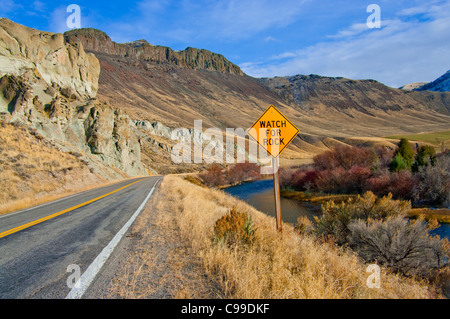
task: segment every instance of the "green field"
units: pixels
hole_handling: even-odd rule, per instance
[[[442,143],[444,143],[444,147],[448,149],[450,149],[450,130],[446,130],[448,131],[443,131],[431,133],[426,133],[416,134],[397,136],[389,136],[385,138],[394,139],[406,138],[411,141],[420,141],[432,144],[437,147],[441,147]]]

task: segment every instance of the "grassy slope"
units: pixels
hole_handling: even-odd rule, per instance
[[[87,163],[81,160],[75,155],[63,152],[37,134],[32,130],[20,125],[8,124],[2,121],[0,127],[0,214],[17,210],[50,201],[77,191],[90,187],[98,186],[106,181],[101,177],[91,173]]]
[[[432,144],[436,147],[441,147],[442,143],[444,143],[444,147],[448,149],[450,148],[450,130],[446,130],[448,131],[441,131],[429,133],[414,134],[404,135],[399,135],[386,137],[386,138],[395,139],[406,138],[411,141],[419,141]]]
[[[195,185],[175,176],[166,176],[161,184],[156,203],[151,203],[153,207],[162,208],[173,216],[180,242],[185,242],[190,255],[200,260],[209,281],[218,283],[220,292],[214,295],[226,298],[249,298],[262,299],[279,298],[283,299],[304,298],[342,298],[346,299],[359,298],[440,298],[423,282],[419,282],[388,273],[382,268],[380,289],[369,289],[366,284],[369,275],[366,271],[367,266],[352,252],[342,250],[333,245],[320,243],[305,235],[298,235],[290,225],[284,225],[283,233],[279,234],[275,229],[275,220],[219,190],[213,190]],[[229,247],[212,243],[213,229],[216,220],[228,212],[234,206],[239,211],[245,211],[252,216],[256,229],[256,240],[251,247]],[[138,257],[134,256],[126,262],[127,267],[124,272],[134,269],[144,269],[145,265],[151,263],[154,256],[142,252]],[[140,290],[151,284],[150,279],[142,276],[138,284],[134,285],[132,280],[122,282],[119,286],[126,284],[129,291]],[[200,292],[203,288],[190,286],[188,296],[202,297]],[[145,299],[145,294],[135,294]],[[134,251],[138,252],[143,250],[138,247]],[[144,215],[140,219],[149,218]]]

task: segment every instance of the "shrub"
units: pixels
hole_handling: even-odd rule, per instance
[[[354,166],[348,171],[347,175],[348,175],[347,181],[348,179],[348,192],[353,193],[361,193],[364,191],[365,185],[367,179],[372,176],[372,174],[371,170],[365,167],[359,166]]]
[[[315,229],[314,226],[313,222],[307,217],[305,216],[299,216],[295,225],[294,230],[298,232],[300,234],[309,235],[314,234]]]
[[[378,159],[378,169],[383,169],[388,168],[391,161],[394,155],[394,151],[389,148],[385,146],[378,146],[374,148],[374,151]]]
[[[391,182],[391,174],[387,171],[382,171],[378,174],[373,176],[366,180],[365,189],[366,191],[370,191],[379,196],[384,196],[390,193],[389,187]]]
[[[372,174],[371,170],[368,168],[360,166],[354,166],[347,170],[341,167],[335,168],[337,169],[323,171],[316,173],[317,176],[315,180],[315,184],[318,190],[329,193],[343,193],[347,194],[352,193],[360,193],[364,191],[365,187],[366,181]]]
[[[292,181],[294,174],[295,171],[291,169],[280,168],[279,171],[279,177],[280,187],[283,188],[293,188],[293,183]]]
[[[223,242],[229,246],[236,244],[250,244],[254,241],[255,231],[251,216],[249,217],[247,213],[237,212],[236,208],[233,208],[229,213],[223,216],[216,221],[214,228],[214,236],[213,240],[216,242]]]
[[[318,170],[330,170],[338,168],[342,168],[348,171],[351,167],[356,166],[371,168],[377,165],[378,159],[376,152],[372,149],[363,147],[356,147],[344,145],[339,145],[330,150],[325,152],[317,155],[314,158],[314,167]]]
[[[211,187],[216,187],[224,184],[224,174],[221,167],[217,164],[212,164],[205,173],[203,173],[199,174],[199,176],[205,185]]]
[[[401,154],[396,154],[390,163],[389,168],[391,172],[399,172],[407,169],[408,168],[408,164],[407,163]]]
[[[319,172],[315,182],[317,187],[317,190],[322,192],[331,193],[335,192],[336,193],[346,193],[347,183],[344,177],[346,173],[345,169],[341,167],[338,167],[332,170],[324,170]]]
[[[446,265],[446,261],[449,253],[445,251],[444,242],[437,237],[430,237],[428,228],[425,222],[421,220],[411,221],[400,216],[383,221],[370,221],[368,222],[360,220],[351,222],[349,225],[350,234],[349,239],[350,246],[367,262],[375,262],[386,266],[405,275],[417,275],[421,276],[430,275],[430,271],[439,269]]]
[[[420,168],[430,165],[434,166],[436,163],[435,149],[431,146],[425,145],[426,146],[421,146],[418,150],[417,154],[416,154],[414,162],[411,168],[413,172],[418,172]]]
[[[306,190],[308,191],[316,188],[316,178],[318,177],[318,173],[315,169],[307,168],[301,168],[303,169],[291,170],[280,170],[280,186],[284,188],[289,188],[287,187],[293,188],[297,190]]]
[[[445,155],[437,158],[435,166],[430,165],[421,168],[415,176],[417,180],[417,182],[413,191],[415,199],[429,204],[446,205],[450,205],[450,155]]]
[[[400,199],[409,200],[413,199],[413,191],[416,184],[416,180],[409,170],[407,170],[397,173],[390,173],[390,182],[387,189],[393,196],[393,198]]]
[[[257,164],[245,162],[246,163],[238,163],[228,168],[227,173],[227,179],[229,183],[233,184],[247,180],[255,180],[260,178],[261,176],[260,172],[260,168]]]
[[[327,238],[334,238],[337,244],[342,245],[347,243],[350,232],[349,227],[350,222],[357,220],[367,220],[371,219],[375,220],[382,219],[393,216],[405,216],[407,211],[411,208],[410,202],[406,201],[393,200],[391,194],[382,198],[378,198],[371,192],[365,192],[362,196],[358,195],[354,201],[351,199],[346,202],[337,204],[333,201],[328,202],[322,206],[322,217],[315,217],[316,231],[317,235]]]
[[[405,171],[397,172],[381,171],[380,173],[371,177],[366,180],[365,189],[367,191],[371,191],[379,196],[385,196],[391,193],[394,199],[403,199],[412,200],[414,197],[414,189],[417,183],[416,179],[409,170],[403,170]]]

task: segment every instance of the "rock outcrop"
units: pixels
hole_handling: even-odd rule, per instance
[[[100,65],[94,54],[86,53],[80,43],[66,43],[63,35],[54,33],[38,31],[15,23],[5,18],[0,18],[0,76],[7,74],[13,74],[19,76],[23,75],[27,70],[33,70],[37,77],[44,79],[50,85],[54,83],[63,89],[68,88],[72,88],[77,95],[84,97],[95,98],[98,88],[98,80],[100,72]]]
[[[131,122],[128,116],[119,109],[113,109],[107,106],[101,105],[96,105],[89,110],[89,114],[84,124],[86,140],[91,152],[101,157],[104,162],[121,170],[126,171],[131,175],[143,175],[145,171],[140,161],[141,155],[140,145],[135,133],[132,128]]]
[[[52,143],[58,146],[61,151],[80,153],[85,161],[90,163],[93,170],[107,172],[111,176],[130,176],[147,175],[147,170],[142,166],[139,140],[136,135],[136,128],[127,115],[118,108],[96,101],[100,68],[99,60],[91,53],[86,53],[81,43],[66,43],[63,35],[37,31],[17,24],[7,19],[0,19],[0,117],[10,122],[15,122],[29,127]]]
[[[195,69],[200,69],[225,73],[243,75],[242,70],[236,65],[227,60],[224,56],[207,50],[188,47],[185,50],[175,51],[168,47],[151,45],[145,40],[140,40],[132,42],[120,44],[113,42],[108,35],[99,30],[89,28],[73,30],[63,33],[67,43],[81,43],[87,51],[104,53],[112,55],[116,55],[144,60],[149,62],[164,63],[172,64],[186,68]]]

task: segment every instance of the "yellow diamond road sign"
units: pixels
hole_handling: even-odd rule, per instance
[[[270,154],[274,158],[278,157],[281,153],[299,133],[299,129],[291,122],[276,108],[272,104],[253,125],[250,129],[248,134]]]

